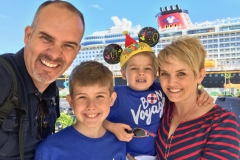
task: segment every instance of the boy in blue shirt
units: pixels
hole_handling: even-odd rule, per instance
[[[110,106],[112,106],[117,96],[113,87],[113,76],[111,72],[107,67],[100,63],[95,61],[82,62],[82,63],[74,68],[69,78],[69,90],[70,94],[66,98],[76,117],[77,121],[74,125],[68,127],[50,136],[37,146],[35,158],[37,160],[75,160],[73,159],[92,160],[100,159],[107,160],[126,160],[126,142],[122,142],[117,139],[115,135],[105,129],[102,124],[110,112]]]
[[[157,134],[157,130],[162,116],[164,106],[168,101],[159,83],[154,81],[156,77],[158,66],[156,62],[156,57],[151,47],[152,47],[158,43],[159,35],[158,31],[150,27],[142,29],[139,33],[140,42],[137,42],[125,32],[126,37],[124,50],[116,44],[111,44],[106,47],[104,51],[104,58],[107,63],[114,64],[120,62],[122,78],[128,82],[128,86],[115,86],[114,89],[118,96],[113,106],[107,119],[104,123],[104,127],[115,134],[120,141],[127,141],[127,152],[136,159],[156,160],[155,142],[155,138]],[[212,102],[212,98],[208,95],[206,91],[203,91],[198,100],[200,102]]]

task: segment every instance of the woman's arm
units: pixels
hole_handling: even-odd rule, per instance
[[[208,137],[203,150],[201,159],[212,159],[210,160],[219,159],[240,160],[240,141],[239,128],[239,124],[235,115],[231,112],[225,111],[227,112],[223,112],[220,116],[216,116],[213,121],[212,126],[210,129]]]

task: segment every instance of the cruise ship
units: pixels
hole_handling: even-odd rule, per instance
[[[170,43],[173,39],[183,35],[193,36],[199,38],[206,50],[207,54],[205,66],[207,70],[207,74],[202,84],[205,88],[210,89],[211,96],[225,94],[240,95],[240,18],[236,18],[218,19],[212,22],[208,21],[200,23],[192,23],[191,19],[190,19],[188,10],[181,9],[179,5],[172,6],[160,7],[160,12],[155,15],[155,19],[158,26],[158,30],[160,34],[160,38],[158,44],[152,47],[156,55],[157,55],[164,46]],[[60,88],[68,88],[68,83],[67,78],[73,68],[80,63],[89,60],[95,60],[100,62],[109,67],[109,69],[113,72],[115,83],[115,85],[126,85],[126,81],[122,80],[120,70],[120,65],[118,64],[111,65],[105,62],[103,56],[103,52],[107,44],[116,43],[124,49],[125,37],[122,33],[126,29],[131,37],[138,41],[138,33],[142,28],[140,25],[132,26],[132,22],[123,17],[121,20],[116,16],[110,17],[115,25],[103,31],[97,31],[85,37],[81,44],[82,48],[71,66],[57,82]],[[65,92],[61,94],[65,94]]]

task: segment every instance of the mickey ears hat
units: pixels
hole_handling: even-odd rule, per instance
[[[130,58],[135,55],[142,52],[154,52],[151,47],[155,46],[158,43],[159,39],[159,32],[155,29],[150,27],[146,27],[142,29],[141,29],[138,35],[139,41],[140,42],[137,42],[132,38],[129,36],[127,31],[125,31],[122,33],[126,36],[125,43],[125,47],[124,51],[118,44],[110,44],[107,46],[106,46],[104,51],[103,54],[105,61],[110,64],[116,64],[120,62],[120,67],[122,67],[129,59]]]

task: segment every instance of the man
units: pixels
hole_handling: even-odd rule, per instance
[[[47,1],[40,5],[35,15],[32,25],[25,28],[25,32],[24,39],[25,47],[15,54],[6,54],[0,55],[0,57],[6,60],[13,67],[18,83],[18,100],[24,108],[27,114],[22,117],[22,123],[18,122],[20,118],[18,113],[15,108],[11,111],[0,125],[0,159],[12,160],[17,159],[33,159],[35,146],[43,139],[52,133],[53,133],[56,120],[59,115],[58,90],[55,80],[69,67],[79,51],[81,47],[80,42],[83,36],[85,27],[84,18],[81,12],[70,3],[62,1]],[[11,87],[12,79],[8,69],[0,62],[0,89],[1,93],[0,100],[0,109],[9,95]],[[17,135],[22,133],[18,131],[20,125],[22,128],[23,139]],[[20,150],[24,151],[24,156],[21,154]],[[21,147],[21,140],[23,144]]]

